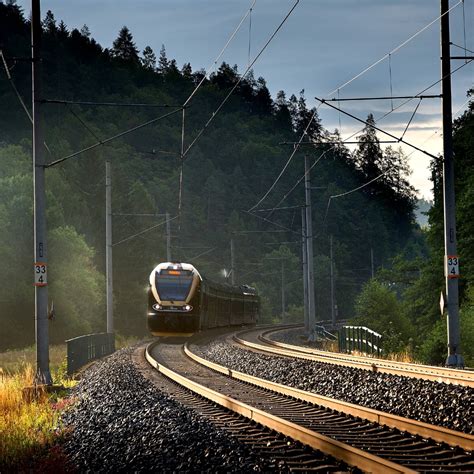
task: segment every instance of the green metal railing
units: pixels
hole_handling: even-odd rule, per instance
[[[115,338],[113,333],[97,333],[77,337],[66,341],[67,345],[67,371],[68,375],[71,375],[79,369],[91,361],[113,353],[115,350]]]
[[[361,326],[343,326],[339,331],[339,351],[350,353],[355,350],[363,353],[380,356],[382,353],[382,349],[381,345],[382,341],[382,335],[368,328]]]

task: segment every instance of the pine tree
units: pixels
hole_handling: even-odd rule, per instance
[[[304,95],[304,88],[300,93],[299,100],[292,94],[291,98],[290,96],[289,109],[292,116],[294,130],[298,136],[301,136],[306,129],[306,137],[304,141],[321,141],[322,128],[319,117],[315,108],[308,110],[306,105],[306,101]]]
[[[165,45],[163,43],[162,46],[160,50],[160,53],[158,63],[158,71],[163,74],[164,72],[165,74],[169,67],[169,62],[167,58],[166,53]]]
[[[156,68],[156,56],[151,47],[147,45],[143,51],[143,57],[141,60],[142,65],[147,69],[154,71]]]
[[[89,38],[91,35],[91,33],[89,28],[85,23],[80,30],[81,35],[87,38]]]
[[[257,112],[262,115],[270,115],[272,111],[273,107],[273,102],[269,91],[266,85],[266,80],[262,77],[257,78],[257,88],[255,98],[255,104]]]
[[[190,63],[189,62],[184,64],[181,70],[181,74],[186,78],[192,78],[193,73],[192,72],[192,68]]]
[[[292,122],[291,115],[289,108],[289,103],[286,99],[286,95],[284,91],[280,90],[277,94],[275,104],[275,114],[278,122],[285,128],[290,130],[292,126]]]
[[[42,23],[42,25],[46,32],[51,34],[55,34],[57,31],[56,21],[54,15],[51,10],[48,10],[46,14],[45,18]]]
[[[126,61],[134,63],[139,63],[138,49],[133,41],[133,37],[131,33],[127,27],[123,26],[119,33],[119,35],[113,43],[113,47],[111,51],[113,57]]]
[[[381,172],[383,161],[383,153],[381,149],[379,140],[374,129],[375,121],[373,115],[369,114],[367,119],[367,123],[363,130],[362,134],[358,137],[359,145],[354,155],[357,167],[361,170],[365,179],[368,181],[377,177]]]
[[[69,36],[69,32],[66,25],[62,19],[61,22],[59,24],[57,32],[57,35],[60,40],[64,40],[68,38]]]

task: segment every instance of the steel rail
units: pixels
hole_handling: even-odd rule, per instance
[[[266,336],[275,331],[269,330],[262,334],[261,340],[269,344],[294,350],[305,353],[322,355],[347,360],[355,360],[368,363],[372,367],[375,365],[378,369],[383,368],[391,368],[401,371],[395,375],[401,375],[412,376],[409,374],[416,374],[417,378],[423,378],[425,374],[428,379],[474,387],[474,371],[426,365],[413,363],[394,361],[366,356],[352,355],[344,353],[337,353],[325,351],[273,341]]]
[[[474,436],[468,434],[391,414],[323,396],[263,379],[228,368],[203,358],[191,351],[187,342],[184,349],[186,355],[202,365],[235,379],[255,385],[259,387],[330,409],[352,416],[402,431],[427,438],[453,446],[458,446],[469,451],[474,450]]]
[[[145,356],[150,365],[164,375],[192,391],[228,409],[271,429],[279,432],[291,438],[323,452],[354,466],[369,472],[400,473],[415,473],[415,471],[326,436],[317,433],[297,424],[271,414],[213,390],[178,373],[160,363],[153,358],[150,350],[160,342],[154,342],[147,346]]]
[[[254,342],[244,339],[243,335],[254,331],[247,330],[235,335],[234,339],[238,344],[258,350],[274,354],[350,367],[354,367],[377,372],[448,383],[456,384],[474,388],[474,372],[465,370],[455,370],[432,366],[391,361],[369,357],[351,355],[320,350],[283,343],[266,338],[266,335],[276,330],[267,331],[258,337],[259,342]]]

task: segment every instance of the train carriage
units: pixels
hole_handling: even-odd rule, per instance
[[[248,325],[256,324],[259,314],[259,298],[254,289],[246,285],[234,286],[214,282],[202,276],[193,265],[185,263],[165,262],[157,265],[151,273],[149,279],[147,320],[148,328],[153,335],[162,336],[189,336],[201,330],[220,327]]]

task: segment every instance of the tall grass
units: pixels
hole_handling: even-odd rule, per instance
[[[23,370],[26,365],[34,366],[36,361],[36,346],[32,345],[24,348],[5,351],[0,353],[0,369],[5,373],[13,374]],[[51,370],[55,371],[63,364],[66,357],[66,344],[61,344],[59,345],[51,345],[49,348],[49,357]]]
[[[44,391],[38,391],[36,397],[25,397],[24,388],[33,386],[34,370],[32,364],[25,364],[13,374],[0,371],[0,472],[39,471],[54,469],[65,464],[65,459],[56,443],[64,433],[60,426],[60,413],[70,401],[63,397],[66,393],[49,394]]]

